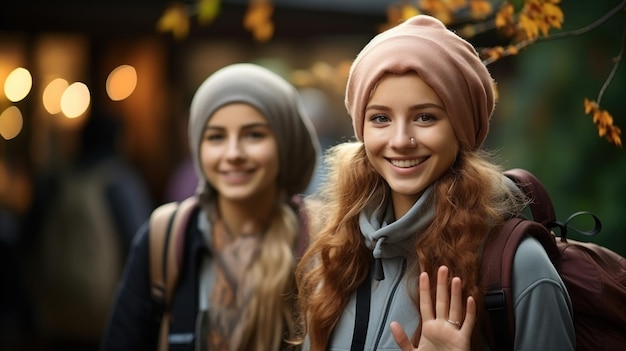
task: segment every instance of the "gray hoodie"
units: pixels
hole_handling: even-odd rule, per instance
[[[416,277],[407,276],[406,272],[412,258],[407,250],[412,247],[414,233],[422,231],[434,218],[431,190],[429,188],[420,199],[406,215],[394,222],[392,204],[387,203],[377,208],[369,208],[361,214],[360,226],[367,245],[372,249],[374,257],[381,260],[385,278],[381,280],[372,279],[370,315],[365,346],[365,350],[400,350],[389,329],[390,322],[398,321],[410,336],[420,323],[420,314],[410,299],[409,287],[414,287]],[[515,256],[513,268],[513,289],[516,329],[515,350],[575,350],[575,341],[571,301],[563,283],[544,250],[536,239],[528,237],[520,245]],[[356,311],[356,291],[349,301],[333,333],[328,350],[350,350],[354,328]],[[485,350],[489,349],[484,341]]]

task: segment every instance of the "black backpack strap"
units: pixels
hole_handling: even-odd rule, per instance
[[[364,282],[359,286],[357,290],[356,309],[354,330],[351,347],[350,351],[363,351],[365,345],[369,321],[371,294],[371,278],[369,273]]]

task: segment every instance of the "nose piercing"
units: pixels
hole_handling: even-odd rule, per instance
[[[410,139],[410,143],[413,144],[415,144],[415,140],[412,136]]]

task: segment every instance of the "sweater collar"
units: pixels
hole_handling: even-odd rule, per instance
[[[373,256],[375,259],[388,258],[400,256],[406,256],[412,248],[412,245],[407,245],[429,225],[430,225],[434,217],[434,208],[432,205],[432,185],[426,189],[422,195],[405,215],[396,221],[394,216],[393,205],[388,196],[378,201],[372,201],[361,213],[359,217],[359,226],[367,247],[373,251]]]

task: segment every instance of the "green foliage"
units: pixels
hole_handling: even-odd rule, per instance
[[[540,178],[551,194],[559,219],[564,220],[572,213],[587,209],[599,216],[603,224],[602,233],[594,237],[583,237],[570,233],[572,238],[600,243],[626,256],[626,156],[623,151],[598,136],[590,116],[583,113],[583,98],[596,96],[613,65],[612,59],[619,53],[624,23],[624,16],[616,16],[597,29],[582,36],[537,43],[515,57],[508,58],[493,66],[516,70],[495,77],[499,82],[500,98],[488,142],[490,146],[499,148],[505,168],[522,167],[530,169]],[[561,3],[565,14],[564,31],[581,28],[596,20],[616,4],[603,2],[570,2]],[[603,107],[613,112],[617,124],[622,124],[626,114],[623,98],[626,94],[626,67],[620,67],[602,99]]]

